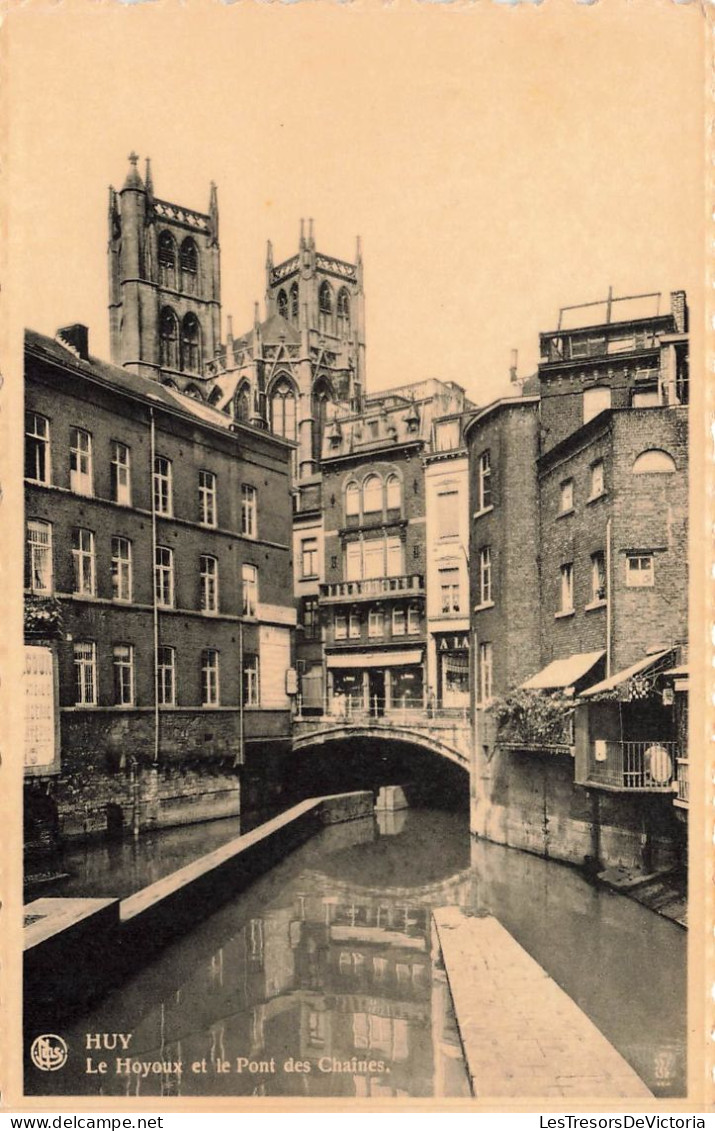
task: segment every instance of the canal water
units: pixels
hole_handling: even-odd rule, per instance
[[[469,837],[466,814],[411,810],[328,828],[139,971],[86,1016],[58,1030],[70,1048],[69,1062],[49,1082],[39,1071],[27,1081],[28,1093],[152,1096],[465,1097],[469,1092],[447,986],[430,930],[430,911],[437,906],[458,905],[471,914],[493,913],[597,1025],[659,1098],[685,1094],[686,934],[679,927],[618,894],[589,885],[575,869]],[[61,867],[71,875],[42,894],[126,895],[235,835],[231,821],[154,835],[151,840],[67,853]],[[87,1050],[87,1034],[131,1034],[127,1049]]]

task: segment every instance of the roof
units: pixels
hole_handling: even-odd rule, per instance
[[[585,677],[605,655],[604,649],[593,652],[578,654],[552,661],[544,668],[521,685],[523,689],[543,690],[564,688],[572,686]]]
[[[675,649],[671,648],[649,655],[627,668],[622,670],[592,686],[582,693],[583,698],[587,698],[613,690],[625,683],[634,676],[644,672],[658,664],[664,657],[670,656]]]
[[[279,342],[281,338],[292,344],[296,344],[300,343],[300,334],[291,323],[277,312],[260,324],[260,331],[264,341],[272,344]]]

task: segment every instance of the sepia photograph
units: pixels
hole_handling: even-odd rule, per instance
[[[2,336],[3,720],[4,1110],[298,1111],[511,1110],[710,1111],[706,958],[709,776],[708,475],[705,117],[707,15],[697,3],[554,0],[487,4],[65,2],[14,7],[2,24],[5,317]]]

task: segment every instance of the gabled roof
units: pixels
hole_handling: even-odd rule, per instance
[[[300,334],[291,323],[278,313],[276,313],[260,324],[260,329],[264,342],[271,344],[279,344],[283,337],[287,343],[296,344],[300,343]]]

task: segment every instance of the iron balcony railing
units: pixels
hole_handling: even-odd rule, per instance
[[[689,806],[689,759],[680,757],[676,759],[676,791],[675,803],[685,807]]]
[[[634,741],[607,741],[602,744],[593,743],[590,750],[589,782],[624,791],[655,792],[672,792],[679,747],[678,742],[653,740]]]
[[[387,577],[327,583],[320,586],[319,595],[320,601],[325,603],[371,599],[382,596],[423,596],[425,591],[423,575],[399,575]]]
[[[466,703],[462,706],[446,707],[427,706],[420,700],[404,697],[388,700],[376,696],[370,697],[369,702],[362,698],[337,695],[323,703],[322,716],[305,716],[307,721],[316,723],[322,720],[343,721],[358,724],[376,723],[397,724],[403,723],[424,726],[442,726],[465,725],[469,723],[469,707]],[[296,719],[302,719],[302,700],[299,694],[296,704]]]

